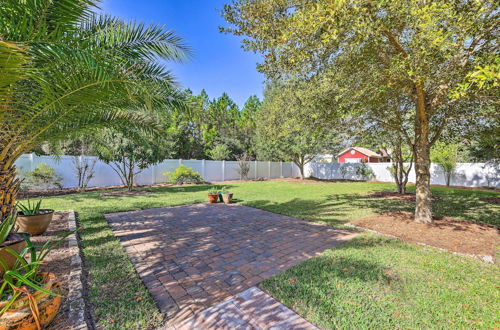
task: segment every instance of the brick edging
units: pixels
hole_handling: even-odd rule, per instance
[[[463,257],[468,257],[480,260],[487,263],[494,264],[495,262],[494,257],[490,255],[469,254],[451,251],[446,249],[420,242],[407,242],[396,236],[395,235],[383,233],[375,230],[366,228],[349,223],[344,226],[346,226],[373,233],[383,236],[397,239],[404,242],[417,244],[423,246],[430,247],[438,250],[457,255]]]
[[[69,306],[68,311],[68,318],[72,325],[72,329],[85,330],[89,329],[89,328],[85,320],[85,302],[83,296],[83,267],[77,237],[77,233],[74,233],[68,237],[68,244],[71,255],[71,269],[68,284],[69,289],[68,296],[68,302]],[[76,230],[77,228],[75,211],[71,210],[68,213],[68,224],[69,230]]]

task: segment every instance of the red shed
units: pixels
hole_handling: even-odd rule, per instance
[[[338,162],[341,163],[362,163],[360,162],[371,163],[388,162],[391,160],[387,154],[380,154],[368,149],[360,147],[351,147],[341,152],[338,156]]]

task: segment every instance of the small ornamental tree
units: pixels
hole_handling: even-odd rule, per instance
[[[77,179],[77,187],[80,189],[86,189],[90,181],[95,175],[95,166],[98,159],[94,158],[90,159],[84,156],[72,156],[72,163],[74,167],[74,172]]]
[[[172,148],[165,137],[159,138],[152,137],[138,130],[131,129],[126,133],[115,130],[105,129],[96,137],[93,146],[93,151],[99,158],[110,166],[118,175],[123,185],[125,185],[129,191],[133,189],[137,175],[150,166],[169,158]]]
[[[433,148],[431,153],[431,157],[432,161],[440,166],[445,176],[446,186],[450,186],[452,177],[456,168],[457,164],[459,160],[459,146],[456,144],[450,144],[442,142],[437,142]]]
[[[464,105],[478,98],[480,93],[498,92],[498,32],[500,24],[500,11],[496,0],[469,0],[459,1],[437,0],[382,0],[378,1],[368,0],[335,1],[327,0],[234,0],[224,7],[223,14],[230,27],[221,29],[226,32],[245,37],[243,44],[245,49],[262,53],[264,60],[257,68],[271,78],[279,77],[324,75],[328,77],[325,82],[328,88],[335,91],[332,99],[342,108],[356,112],[367,111],[366,100],[379,99],[389,90],[395,90],[412,101],[414,119],[412,126],[414,133],[411,143],[414,151],[416,178],[416,198],[415,221],[425,223],[432,223],[432,212],[430,182],[430,149],[450,122],[463,120],[481,112],[479,108]]]

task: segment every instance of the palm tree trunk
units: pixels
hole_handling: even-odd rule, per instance
[[[4,219],[15,211],[15,207],[17,195],[20,185],[21,181],[16,178],[16,169],[14,165],[9,166],[5,162],[1,162],[0,165],[0,221],[3,221]]]

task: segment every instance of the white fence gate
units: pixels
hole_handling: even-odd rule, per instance
[[[205,180],[210,182],[217,181],[239,180],[240,177],[237,171],[238,165],[236,161],[191,160],[170,159],[148,168],[142,171],[136,179],[136,183],[142,185],[165,183],[166,179],[163,173],[175,170],[181,163],[200,173]],[[48,156],[37,156],[33,154],[25,154],[20,157],[16,163],[17,168],[21,175],[26,172],[34,169],[39,163],[45,163],[55,169],[56,174],[62,177],[62,184],[64,188],[76,187],[78,183],[73,162],[74,156],[60,156],[56,157]],[[248,176],[251,179],[263,178],[270,179],[284,177],[293,177],[297,175],[296,167],[293,163],[285,162],[251,161],[250,172]],[[95,176],[89,181],[89,187],[121,185],[122,184],[119,177],[109,165],[92,157],[85,156],[85,158],[97,160],[95,166]]]

